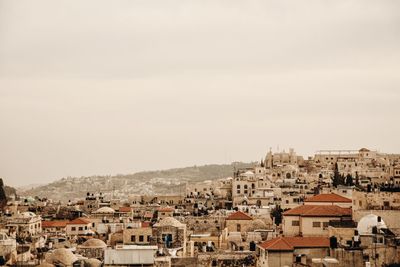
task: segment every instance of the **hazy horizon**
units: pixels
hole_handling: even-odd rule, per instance
[[[0,175],[7,185],[17,186],[36,183],[47,183],[63,177],[134,173],[138,171],[165,169],[197,165],[257,161],[266,154],[270,147],[274,150],[294,148],[298,154],[306,157],[321,149],[358,149],[363,147],[388,153],[400,153],[400,128],[398,116],[400,112],[400,2],[392,0],[322,1],[268,0],[240,1],[209,0],[201,1],[187,0],[87,1],[49,0],[27,1],[0,0]]]

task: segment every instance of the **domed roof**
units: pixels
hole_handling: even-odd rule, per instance
[[[108,214],[115,213],[115,210],[109,207],[103,207],[99,208],[99,209],[94,212],[96,213],[101,213]]]
[[[71,266],[72,266],[75,261],[77,261],[77,257],[69,250],[64,248],[58,248],[60,249],[55,249],[55,250],[51,252],[46,255],[46,262],[56,265]]]
[[[358,151],[361,152],[370,152],[370,150],[366,148],[362,148]]]
[[[154,223],[154,227],[171,226],[177,227],[181,227],[186,226],[174,218],[172,217],[166,217],[164,218],[163,218],[158,222],[155,225]]]
[[[85,259],[84,262],[84,266],[87,267],[100,267],[102,265],[101,261],[97,260],[99,259],[92,258],[88,258],[90,259]]]
[[[268,229],[268,227],[266,223],[260,219],[256,219],[252,221],[248,229],[249,233],[250,232],[257,230],[263,230]]]
[[[221,190],[217,188],[214,190],[213,191],[214,196],[219,197],[223,196],[222,195]]]
[[[358,222],[357,229],[360,235],[368,235],[372,234],[372,230],[375,225],[378,229],[384,228],[387,228],[386,223],[381,219],[379,223],[378,220],[378,216],[374,214],[368,214],[361,218],[362,219]]]
[[[90,239],[86,241],[81,245],[82,247],[93,248],[103,248],[107,247],[106,243],[99,239],[93,238],[91,239]]]

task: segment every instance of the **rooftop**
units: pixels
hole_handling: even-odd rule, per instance
[[[46,228],[59,227],[66,227],[66,226],[68,222],[69,221],[42,221],[42,228]]]
[[[330,246],[329,239],[324,237],[279,237],[268,241],[262,242],[259,246],[266,250],[285,251],[291,251],[297,248],[311,248],[328,247]]]
[[[253,220],[253,218],[245,213],[240,211],[236,211],[238,212],[233,213],[226,218],[226,220]]]
[[[75,224],[80,225],[84,224],[88,224],[91,222],[83,218],[78,218],[76,219],[75,219],[71,221],[68,222],[67,225]]]
[[[293,216],[314,217],[332,217],[351,216],[352,212],[351,208],[344,208],[334,205],[302,205],[284,212],[283,215],[286,216]]]
[[[352,200],[334,193],[329,193],[331,194],[322,194],[316,195],[312,197],[306,199],[305,202],[330,202],[347,203],[351,203],[352,201]]]

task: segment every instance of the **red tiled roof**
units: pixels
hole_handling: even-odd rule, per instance
[[[150,227],[150,222],[146,221],[145,222],[141,222],[141,227],[144,228]]]
[[[351,208],[343,208],[336,205],[302,205],[284,212],[283,214],[284,216],[288,216],[319,217],[332,217],[351,216],[352,212]]]
[[[245,213],[240,211],[238,211],[230,215],[225,219],[227,220],[253,220],[253,218]]]
[[[173,208],[169,207],[161,207],[163,208],[158,208],[158,211],[161,212],[172,212],[175,210]]]
[[[285,251],[291,251],[297,248],[311,248],[328,247],[330,246],[329,239],[324,237],[279,237],[271,240],[266,241],[259,245],[261,247],[266,250]]]
[[[70,220],[67,224],[69,225],[74,224],[88,224],[91,222],[83,218],[78,218],[76,219],[75,219],[71,221]]]
[[[130,207],[120,207],[118,211],[121,212],[127,212],[128,213],[132,211],[132,208]]]
[[[346,203],[350,203],[353,201],[350,199],[339,195],[337,194],[331,193],[329,194],[322,194],[316,195],[312,197],[306,199],[305,202],[337,202]]]
[[[66,226],[68,222],[69,221],[42,221],[42,228],[46,228],[59,227],[66,227]]]

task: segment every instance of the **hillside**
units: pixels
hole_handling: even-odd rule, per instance
[[[23,196],[34,196],[50,198],[54,200],[66,201],[84,197],[87,192],[100,192],[111,194],[115,197],[125,197],[131,194],[177,194],[182,193],[187,182],[193,183],[208,180],[212,180],[232,176],[235,168],[248,167],[253,166],[255,163],[237,163],[233,164],[229,164],[196,166],[163,170],[139,172],[132,174],[108,176],[73,177],[63,178],[51,183],[26,190],[19,190],[18,193]]]

